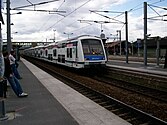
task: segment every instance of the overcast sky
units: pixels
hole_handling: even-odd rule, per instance
[[[59,0],[45,4],[38,5],[38,3],[49,1],[55,1],[53,0],[11,0],[11,9],[24,9],[22,10],[11,10],[11,22],[15,25],[11,25],[12,41],[29,41],[40,42],[53,41],[55,35],[55,40],[60,40],[68,38],[68,36],[71,38],[80,35],[93,35],[100,36],[101,31],[102,29],[107,37],[111,37],[110,41],[113,41],[113,37],[117,34],[116,30],[121,30],[122,41],[125,39],[125,25],[123,24],[125,21],[125,16],[124,12],[128,10],[128,24],[129,42],[134,41],[138,38],[143,38],[143,2],[148,2],[149,6],[147,7],[148,11],[148,17],[154,17],[167,14],[167,10],[163,10],[162,7],[167,8],[167,0],[106,0]],[[148,34],[151,34],[151,36],[160,36],[162,37],[167,36],[167,21],[156,20],[148,20]],[[6,37],[6,23],[2,28],[3,39],[7,38]],[[43,10],[58,11],[56,12],[50,12],[27,11],[28,10]],[[104,11],[109,11],[109,13],[99,12],[94,13],[89,10]],[[162,18],[158,17],[153,19],[165,19],[167,20],[167,16]],[[6,6],[4,3],[4,8],[3,13],[7,13],[6,12]],[[3,14],[4,20],[6,22],[6,15]],[[34,5],[36,6],[24,7],[27,5]],[[18,12],[22,12],[22,14],[13,14]],[[110,23],[102,23],[105,21],[112,22]],[[94,21],[99,21],[99,23],[92,22]],[[112,13],[114,12],[123,12],[121,13]],[[18,8],[22,6],[24,8]],[[107,18],[103,16],[109,17]]]

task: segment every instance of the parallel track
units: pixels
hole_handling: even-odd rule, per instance
[[[142,95],[147,96],[154,99],[167,103],[167,92],[165,92],[158,90],[147,87],[142,86],[135,84],[130,83],[120,80],[116,79],[118,80],[114,80],[114,79],[107,76],[102,76],[99,78],[98,76],[93,78],[101,82],[103,82],[107,84],[113,85],[120,88],[125,89],[129,91],[131,91]]]

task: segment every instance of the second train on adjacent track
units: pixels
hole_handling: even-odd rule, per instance
[[[74,38],[61,41],[52,43],[48,45],[37,46],[24,50],[24,55],[42,59],[50,61],[54,63],[64,65],[69,67],[78,68],[88,68],[94,66],[105,66],[107,61],[107,58],[104,45],[102,41],[99,37],[87,35],[82,35],[84,36],[79,36]]]

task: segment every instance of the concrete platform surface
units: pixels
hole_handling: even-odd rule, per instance
[[[167,76],[167,68],[165,69],[163,68],[163,64],[161,64],[158,66],[154,63],[148,63],[146,67],[143,63],[144,62],[137,62],[129,61],[129,63],[124,62],[126,61],[114,60],[110,60],[107,62],[107,66],[111,67],[124,69],[128,69],[136,71],[144,72],[150,74],[160,75]]]
[[[22,62],[19,62],[19,71],[23,79],[20,80],[20,83],[24,91],[28,93],[28,97],[24,98],[18,98],[14,93],[10,86],[9,88],[8,86],[7,98],[5,99],[6,115],[6,116],[10,117],[5,121],[0,121],[0,125],[78,125],[77,121],[68,113],[65,109],[53,96],[40,82],[31,72]]]

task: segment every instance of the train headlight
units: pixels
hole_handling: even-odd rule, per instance
[[[101,61],[101,64],[105,64],[104,60],[102,63]]]
[[[89,60],[89,58],[85,58],[85,62],[87,60]]]
[[[89,65],[89,62],[85,62],[85,65]]]

